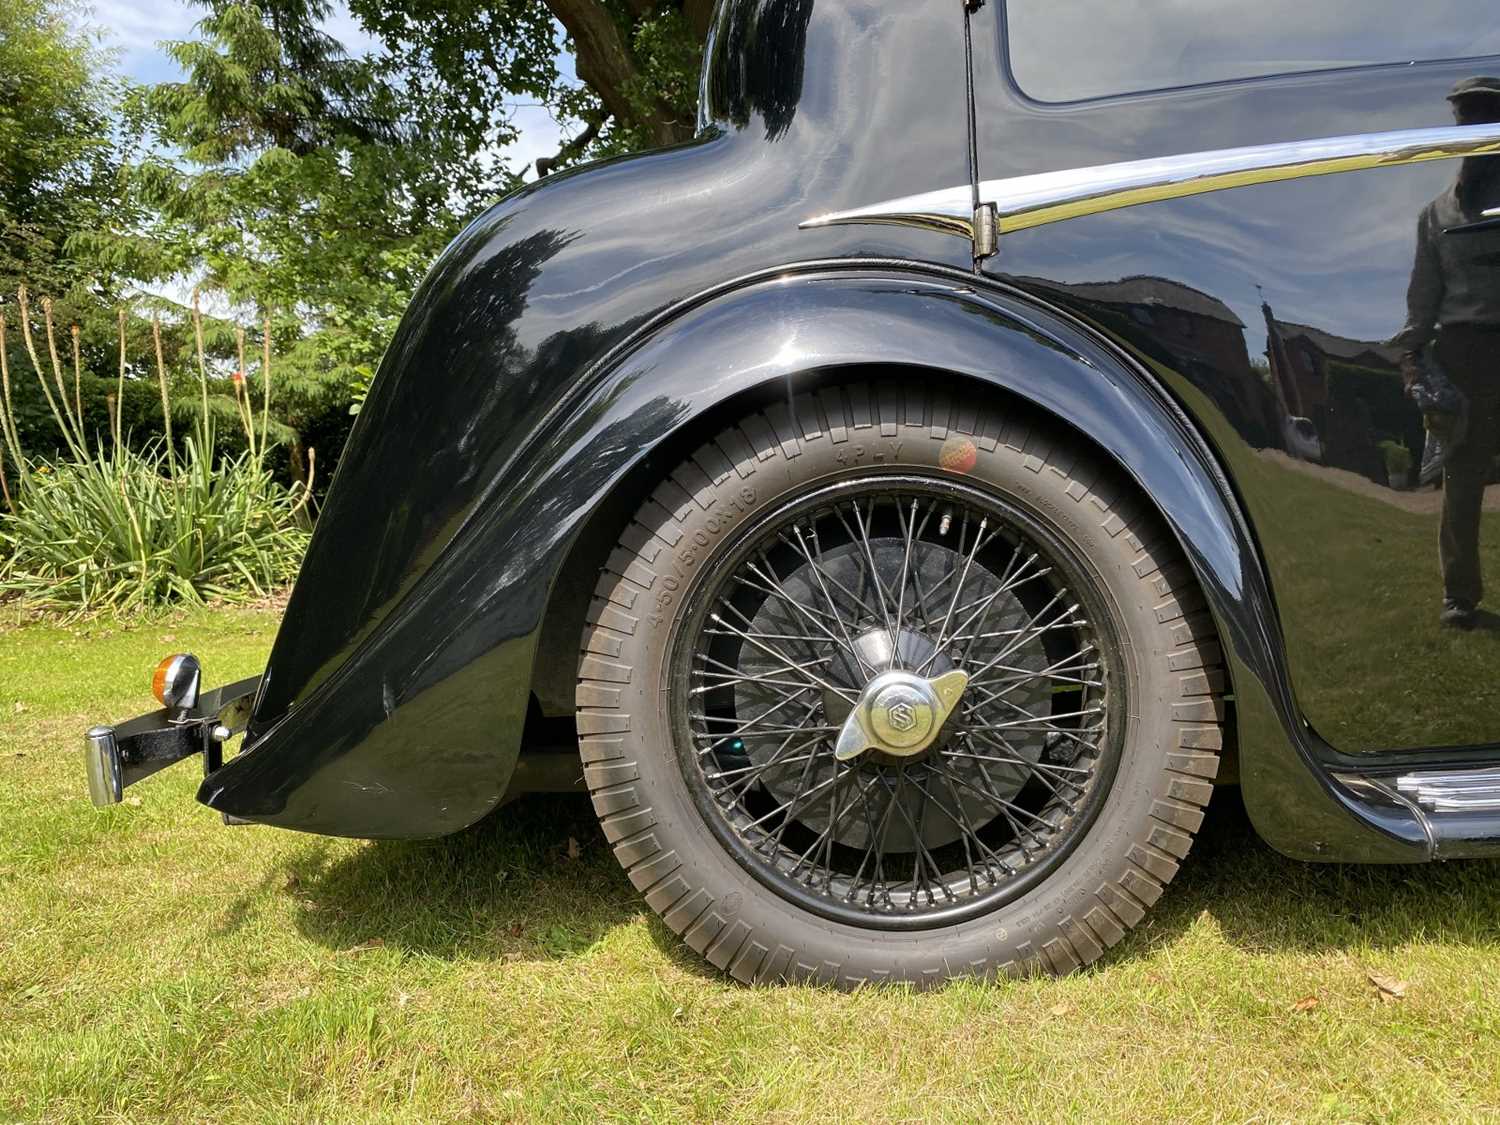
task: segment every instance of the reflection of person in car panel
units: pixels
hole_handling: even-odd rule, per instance
[[[1449,454],[1445,467],[1440,552],[1445,588],[1442,622],[1464,628],[1473,627],[1483,590],[1479,554],[1479,534],[1484,489],[1500,442],[1500,229],[1458,233],[1444,233],[1480,220],[1484,211],[1500,206],[1500,155],[1464,158],[1455,185],[1427,205],[1419,219],[1416,256],[1408,292],[1408,319],[1396,341],[1403,351],[1402,372],[1408,386],[1421,375],[1421,351],[1431,343],[1437,363],[1470,400],[1468,434]],[[1476,77],[1459,81],[1448,96],[1459,125],[1500,122],[1500,77]]]

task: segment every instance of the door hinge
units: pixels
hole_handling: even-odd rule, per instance
[[[983,203],[975,210],[973,220],[973,256],[976,263],[994,256],[998,251],[998,212],[994,203]]]

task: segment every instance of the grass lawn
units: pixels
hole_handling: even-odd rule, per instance
[[[1500,1111],[1500,866],[1463,864],[1407,869],[1313,868],[1282,859],[1255,841],[1231,790],[1221,794],[1197,849],[1147,925],[1094,969],[1069,979],[956,985],[934,993],[741,987],[706,969],[655,921],[612,860],[583,797],[529,800],[453,839],[420,843],[339,842],[257,827],[226,827],[192,800],[197,779],[187,763],[129,790],[130,803],[99,813],[87,800],[77,747],[90,721],[125,718],[151,706],[145,683],[157,657],[176,648],[198,651],[214,684],[258,671],[276,625],[273,611],[217,610],[131,626],[0,626],[0,1119],[244,1120],[577,1119],[819,1120],[1036,1119],[1329,1121],[1494,1119]],[[1407,982],[1404,998],[1382,1000],[1369,974]]]

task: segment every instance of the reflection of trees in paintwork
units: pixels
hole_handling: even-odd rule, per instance
[[[719,14],[708,73],[710,104],[737,126],[745,128],[756,113],[764,120],[768,139],[775,140],[789,129],[802,95],[806,33],[814,0],[742,0],[724,5]]]
[[[323,511],[276,648],[277,683],[305,693],[332,665],[324,661],[373,629],[453,535],[513,447],[527,432],[523,410],[536,407],[532,354],[518,339],[516,327],[544,265],[572,240],[566,232],[546,229],[504,244],[499,237],[509,221],[503,218],[469,230],[418,292],[360,414],[339,475]]]
[[[1170,279],[1151,276],[1131,276],[1114,281],[1061,285],[1038,279],[1022,279],[1028,288],[1047,289],[1064,305],[1078,312],[1149,359],[1182,376],[1210,398],[1242,438],[1258,448],[1282,448],[1281,419],[1284,414],[1270,385],[1254,367],[1245,338],[1245,324],[1226,304],[1211,295]]]
[[[555,445],[558,461],[548,460],[554,478],[560,470],[563,476],[540,488],[535,517],[541,526],[568,531],[593,510],[621,473],[686,421],[694,408],[686,399],[656,393],[632,406],[637,384],[650,381],[650,368],[593,399],[586,408],[570,419]],[[622,525],[629,513],[620,513]]]
[[[1297,415],[1311,420],[1320,438],[1323,464],[1356,473],[1378,484],[1407,485],[1404,475],[1391,476],[1389,459],[1383,449],[1388,443],[1407,449],[1407,460],[1420,458],[1423,436],[1420,415],[1403,393],[1398,350],[1388,343],[1343,337],[1306,324],[1278,319],[1269,304],[1264,304],[1268,336],[1267,351],[1273,377],[1284,389]]]
[[[607,500],[606,492],[658,442],[664,440],[687,420],[695,406],[685,397],[648,391],[657,380],[657,369],[650,365],[602,388],[572,409],[529,467],[525,477],[506,490],[517,499],[518,511],[504,516],[503,544],[495,553],[505,559],[492,607],[494,635],[521,638],[541,628],[533,682],[543,694],[559,685],[571,685],[577,658],[577,643],[599,575],[599,563],[608,556],[634,507]],[[551,703],[560,711],[572,708],[571,686]],[[573,552],[565,562],[562,553],[565,546]]]
[[[1267,334],[1266,353],[1252,355],[1246,340],[1246,326],[1224,301],[1166,277],[1132,276],[1113,281],[1063,285],[1034,278],[1019,279],[1029,288],[1041,290],[1206,395],[1241,439],[1256,449],[1273,449],[1356,473],[1382,485],[1391,480],[1387,460],[1405,464],[1420,458],[1423,437],[1420,414],[1402,392],[1397,351],[1385,342],[1353,340],[1307,325],[1279,319],[1269,303],[1261,303]],[[1406,458],[1387,457],[1391,445],[1406,449]],[[1392,482],[1406,485],[1404,474]]]

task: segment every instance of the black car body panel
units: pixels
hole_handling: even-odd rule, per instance
[[[524,505],[488,509],[467,532],[488,542],[479,559],[526,559],[514,576],[537,584],[465,601],[467,628],[492,628],[499,639],[484,660],[461,666],[460,676],[527,684],[550,584],[577,529],[604,506],[616,482],[694,419],[744,392],[767,388],[787,426],[795,426],[798,401],[817,378],[831,371],[905,367],[948,382],[956,400],[1002,388],[1070,421],[1101,444],[1151,492],[1167,498],[1165,509],[1227,609],[1246,598],[1256,565],[1251,545],[1203,450],[1164,394],[1094,341],[1019,294],[977,290],[969,275],[898,263],[869,263],[858,272],[815,263],[746,281],[669,318],[583,389],[576,406],[547,433],[548,460],[538,462]],[[490,733],[462,728],[499,695],[486,684],[470,698],[417,703],[410,728],[370,692],[363,714],[334,710],[330,728],[288,740],[278,732],[213,776],[211,803],[239,816],[265,816],[271,809],[235,803],[236,784],[263,793],[267,777],[289,794],[350,790],[350,802],[314,824],[322,831],[371,814],[364,835],[389,822],[368,794],[386,792],[418,832],[431,831],[432,806],[414,798],[428,784],[455,785],[447,805],[472,820],[483,808],[458,804],[463,784],[498,800],[506,780],[492,781],[498,758],[492,749],[508,732],[510,762],[518,751],[526,698],[517,698],[511,717],[495,715]],[[385,720],[401,739],[427,742],[423,752],[332,754],[327,764],[341,784],[305,786],[300,771],[320,763],[304,751],[342,730]],[[487,748],[466,778],[461,761],[445,757],[440,745],[477,743]],[[587,468],[576,473],[550,472],[551,459]],[[311,706],[292,710],[285,723],[324,712]],[[374,655],[355,665],[361,677],[372,675]],[[339,691],[335,678],[331,698],[354,700],[359,693]],[[491,606],[510,613],[483,627]],[[457,572],[472,581],[477,566],[469,561]]]
[[[688,453],[708,422],[735,402],[776,403],[794,427],[798,397],[819,380],[882,367],[920,370],[956,396],[1005,393],[1057,417],[1114,457],[1158,507],[1188,556],[1219,628],[1229,670],[1246,798],[1259,831],[1280,850],[1309,858],[1395,862],[1489,852],[1494,827],[1435,817],[1378,780],[1407,770],[1490,766],[1500,752],[1500,712],[1489,637],[1439,638],[1435,605],[1400,603],[1389,572],[1420,538],[1437,592],[1433,514],[1377,481],[1369,435],[1414,423],[1388,402],[1393,359],[1385,340],[1402,325],[1416,214],[1455,174],[1450,160],[1254,186],[1079,217],[1001,236],[998,254],[973,273],[971,242],[940,230],[884,223],[800,229],[816,215],[970,183],[961,4],[838,0],[731,0],[721,6],[706,65],[704,131],[694,144],[577,170],[523,190],[485,214],[449,248],[412,304],[355,427],[262,683],[244,752],[205,779],[200,799],[232,815],[304,830],[368,837],[440,835],[472,823],[506,798],[529,711],[562,713],[571,694],[570,645],[603,554],[637,505],[632,483],[659,460]],[[1346,68],[1045,106],[1018,90],[1005,52],[1005,5],[992,2],[975,15],[975,115],[981,178],[1012,177],[1185,152],[1446,124],[1445,90],[1482,67],[1472,61]],[[1352,400],[1393,423],[1353,425],[1311,393],[1330,373],[1370,381]],[[1402,723],[1361,699],[1409,695]],[[1432,672],[1411,692],[1413,656]],[[1308,426],[1326,449],[1310,464]],[[1251,362],[1264,338],[1269,370]]]
[[[1432,510],[1410,511],[1413,492],[1392,490],[1373,429],[1421,447],[1422,417],[1401,394],[1394,337],[1405,321],[1417,221],[1424,205],[1451,185],[1460,163],[1442,161],[1257,185],[1086,217],[1012,234],[990,271],[1064,303],[1158,367],[1219,453],[1244,498],[1283,612],[1280,619],[1299,706],[1318,733],[1343,752],[1500,744],[1500,679],[1474,676],[1463,651],[1496,655],[1494,645],[1441,655],[1427,643],[1440,599]],[[1457,80],[1498,67],[1473,59],[1399,67],[1373,66],[1218,84],[1064,105],[1038,104],[1004,78],[980,84],[981,150],[997,154],[983,174],[1011,176],[1144,156],[1452,124],[1445,96]],[[1315,414],[1327,447],[1321,472],[1289,456],[1254,409],[1252,357],[1287,368],[1293,415]],[[1388,572],[1397,558],[1429,574],[1430,602],[1397,603]],[[990,73],[1007,73],[1006,51],[998,33],[981,40]],[[1344,397],[1327,395],[1328,379],[1368,377],[1373,389]],[[1399,716],[1368,701],[1394,695],[1407,702]]]

